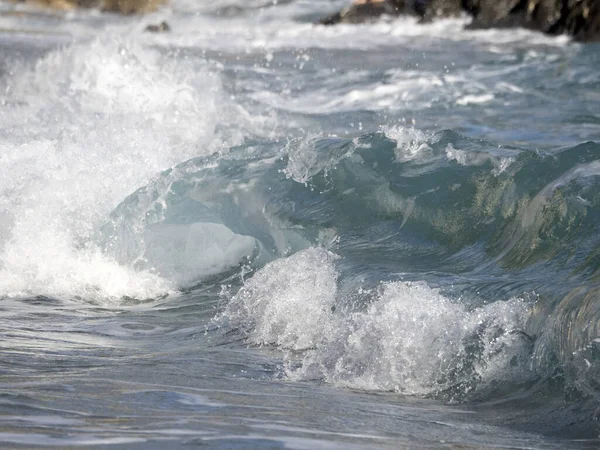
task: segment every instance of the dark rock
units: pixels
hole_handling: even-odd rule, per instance
[[[102,2],[99,0],[77,0],[77,6],[83,8],[95,8],[100,7]]]
[[[563,31],[573,36],[576,40],[584,42],[600,41],[600,3],[596,0],[568,0],[569,7],[563,14],[564,24],[560,24],[564,27]]]
[[[565,33],[580,41],[600,41],[600,3],[596,0],[503,0],[499,2],[495,0],[469,0],[469,12],[475,16],[470,28],[513,27],[519,26],[555,35]],[[501,3],[504,9],[498,8]]]
[[[169,25],[166,21],[164,21],[157,25],[155,24],[148,25],[145,29],[145,31],[154,33],[158,33],[169,32],[171,29]]]
[[[531,0],[528,2],[527,19],[527,27],[549,33],[552,33],[562,17],[562,0]]]
[[[351,6],[320,20],[320,23],[326,25],[332,25],[340,23],[362,23],[379,17],[385,15],[397,16],[403,14],[409,14],[411,11],[407,4],[407,0],[363,0],[362,2],[352,4]]]
[[[522,0],[468,0],[468,8],[474,18],[473,27],[484,27],[493,26],[492,24],[505,21],[518,6]]]
[[[436,18],[440,18],[458,16],[463,12],[463,0],[414,0],[412,6],[415,12],[423,21],[427,22]]]
[[[523,27],[554,35],[565,33],[570,35],[579,41],[600,41],[600,0],[363,0],[320,21],[325,24],[346,23],[358,23],[373,19],[383,14],[396,15],[406,14],[419,16],[422,21],[429,21],[436,18],[456,16],[464,12],[474,17],[468,28],[493,28]]]
[[[383,15],[397,16],[402,15],[414,15],[419,17],[424,21],[429,21],[439,17],[445,17],[458,16],[463,10],[462,4],[464,0],[363,0],[360,2],[356,2],[349,7],[320,20],[320,24],[331,25],[339,23],[360,23],[371,20]]]
[[[319,23],[323,25],[334,25],[342,22],[342,11],[331,14],[319,20]]]
[[[562,15],[562,0],[468,0],[468,11],[475,17],[469,28],[515,27],[523,27],[541,31],[548,33],[555,34]]]
[[[140,14],[154,11],[168,0],[102,0],[102,11],[113,12],[127,15],[134,14]]]

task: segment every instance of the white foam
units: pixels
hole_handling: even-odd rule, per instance
[[[335,302],[337,274],[331,262],[336,257],[325,250],[312,248],[298,253],[290,257],[272,262],[257,272],[231,300],[224,313],[218,320],[226,320],[231,328],[240,328],[246,331],[249,341],[258,345],[268,345],[272,344],[295,350],[310,348],[319,344],[331,333],[329,315]]]
[[[4,136],[0,158],[0,296],[41,294],[62,297],[80,296],[99,301],[115,301],[124,296],[140,298],[153,297],[173,290],[176,279],[163,277],[151,270],[136,270],[131,266],[120,265],[97,248],[91,239],[98,227],[118,203],[161,171],[193,156],[208,154],[241,142],[243,127],[251,122],[240,107],[231,107],[224,97],[219,76],[203,63],[178,59],[176,63],[134,39],[108,35],[52,52],[30,67],[17,68],[7,82],[7,97],[24,105],[3,109],[0,116]],[[222,121],[237,124],[219,133],[215,127]]]
[[[364,70],[349,70],[342,73],[331,74],[326,69],[314,76],[320,87],[297,96],[289,92],[258,91],[251,94],[252,98],[266,105],[288,111],[309,114],[325,114],[337,112],[366,111],[396,112],[403,111],[409,116],[415,112],[441,105],[447,105],[449,109],[457,106],[482,105],[492,102],[505,103],[515,96],[534,95],[530,92],[525,92],[517,86],[497,81],[496,77],[502,75],[506,71],[490,71],[476,67],[457,73],[441,73],[436,70],[413,70],[400,68],[387,70],[384,76],[385,80],[374,80]],[[521,66],[507,68],[508,71],[518,70]]]
[[[413,49],[415,38],[464,40],[493,45],[512,54],[517,46],[540,44],[562,48],[567,38],[552,38],[522,30],[464,31],[465,18],[419,25],[413,17],[359,25],[322,26],[295,20],[303,13],[337,8],[342,3],[324,5],[318,1],[290,2],[271,9],[266,1],[220,0],[209,5],[187,0],[175,0],[172,5],[140,21],[114,17],[109,22],[94,17],[98,12],[80,11],[61,15],[61,20],[40,19],[33,29],[53,27],[60,33],[81,38],[93,34],[96,38],[49,53],[33,67],[10,66],[11,73],[3,81],[1,101],[10,106],[0,109],[0,295],[28,295],[81,296],[114,301],[123,296],[150,297],[173,290],[183,280],[193,279],[193,270],[212,270],[232,263],[218,258],[204,265],[186,259],[186,275],[174,275],[174,270],[134,269],[133,264],[119,264],[95,247],[92,237],[109,213],[121,200],[165,169],[194,156],[205,155],[236,144],[249,135],[274,136],[271,121],[248,111],[224,94],[217,71],[199,58],[187,58],[184,51],[174,59],[164,55],[178,47],[189,47],[198,52],[209,50],[242,56],[244,52],[265,57],[253,70],[274,73],[279,51],[295,52],[298,75],[302,79],[313,48],[366,51],[376,48]],[[322,84],[313,91],[286,89],[276,93],[252,86],[248,97],[278,108],[313,114],[350,111],[422,110],[436,103],[454,104],[461,99],[494,95],[499,102],[503,93],[520,93],[520,87],[484,81],[487,75],[475,67],[463,76],[413,67],[386,70],[386,83],[368,78],[370,71],[355,69],[344,74],[321,71]],[[398,131],[398,156],[408,158],[426,153],[427,148],[418,135],[403,142]],[[290,159],[289,176],[304,182],[312,173],[310,155]],[[154,35],[141,33],[147,22],[168,17],[173,32]],[[220,6],[240,6],[247,10],[233,18],[224,19],[204,14]],[[2,17],[8,27],[22,28],[32,17]],[[55,43],[66,40],[50,34],[47,39]],[[528,53],[527,60],[546,57]]]
[[[454,161],[460,165],[467,166],[479,166],[490,162],[494,167],[491,174],[498,175],[504,171],[514,162],[514,158],[510,157],[498,157],[489,153],[477,152],[472,152],[454,148],[453,144],[448,144],[445,150],[445,153],[448,160]]]
[[[429,144],[433,136],[423,131],[413,127],[391,126],[385,126],[382,130],[386,136],[396,142],[396,157],[398,161],[408,161],[416,159],[432,157],[432,149]]]
[[[279,108],[289,111],[310,114],[322,114],[363,110],[378,111],[401,110],[415,110],[428,108],[436,101],[447,99],[451,101],[457,89],[437,74],[420,71],[395,69],[389,72],[390,79],[384,84],[379,81],[365,83],[365,79],[369,79],[365,71],[356,71],[350,70],[342,74],[319,73],[316,78],[321,80],[322,86],[318,89],[297,97],[292,96],[286,93],[278,93],[267,91],[260,91],[252,94],[252,98],[270,106]]]
[[[496,303],[470,311],[458,303],[454,303],[423,283],[396,283],[382,284],[378,290],[376,300],[366,311],[353,314],[339,325],[333,338],[314,353],[306,357],[301,368],[289,372],[295,378],[313,378],[318,375],[336,384],[363,389],[388,390],[414,395],[426,395],[439,392],[462,382],[468,383],[471,379],[485,383],[521,376],[511,368],[511,359],[520,355],[522,364],[527,356],[520,337],[510,333],[511,330],[521,329],[527,316],[527,306],[518,299]],[[468,342],[473,339],[482,347],[476,355],[471,357]],[[474,358],[471,368],[469,360]]]
[[[488,94],[474,95],[466,95],[457,99],[456,104],[464,106],[474,104],[480,104],[487,103],[493,100],[496,97],[492,94]]]
[[[417,395],[428,395],[470,380],[486,383],[496,380],[517,379],[527,375],[526,364],[529,356],[527,344],[517,331],[522,329],[528,316],[528,305],[517,298],[470,310],[423,283],[396,282],[383,284],[370,296],[375,299],[366,309],[350,311],[336,304],[344,300],[339,297],[336,280],[338,276],[334,264],[335,256],[325,250],[313,248],[274,262],[257,272],[231,301],[218,321],[230,328],[239,328],[250,343],[257,345],[277,345],[294,352],[286,353],[286,376],[298,380],[320,378],[337,385],[372,390],[388,390]],[[304,355],[299,361],[296,353],[304,349]]]
[[[267,10],[254,9],[249,11],[255,19],[248,24],[247,18],[231,18],[225,20],[203,15],[207,8],[194,8],[195,14],[189,13],[189,0],[175,1],[173,8],[177,33],[173,36],[156,36],[152,38],[159,42],[169,42],[184,46],[206,47],[226,51],[244,51],[271,50],[291,48],[315,48],[367,50],[384,46],[412,46],[415,38],[432,39],[444,39],[456,41],[474,41],[486,44],[522,46],[525,41],[528,46],[541,45],[563,47],[571,41],[568,37],[553,37],[523,29],[501,30],[464,30],[471,20],[467,17],[444,19],[425,24],[420,23],[416,17],[405,16],[392,19],[388,18],[362,24],[339,24],[335,26],[326,26],[291,20],[294,14],[277,13],[283,6]],[[314,12],[322,9],[322,5],[316,2],[311,6],[307,6],[306,10]]]

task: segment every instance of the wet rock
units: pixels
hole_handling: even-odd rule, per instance
[[[320,20],[320,23],[326,25],[332,25],[340,23],[362,23],[384,15],[398,16],[402,14],[410,14],[411,11],[406,0],[359,0],[347,8],[324,18]]]
[[[360,0],[355,2],[350,6],[321,20],[320,23],[327,25],[332,25],[338,23],[360,23],[377,18],[382,15],[396,16],[403,15],[413,15],[419,17],[424,21],[429,21],[439,17],[450,17],[460,15],[463,11],[462,5],[464,0]]]
[[[472,27],[479,27],[483,28],[507,21],[510,15],[522,0],[468,0],[468,9],[474,17]]]
[[[566,33],[581,41],[600,41],[600,3],[596,0],[504,0],[505,10],[499,10],[497,0],[470,0],[474,5],[472,12],[474,19],[471,28],[509,27],[520,26],[554,35]],[[493,14],[490,12],[495,8]]]
[[[166,0],[102,0],[102,10],[110,12],[114,12],[127,15],[130,14],[137,14],[155,11],[160,6],[166,3]]]
[[[563,0],[469,0],[469,12],[475,17],[469,28],[516,27],[523,27],[541,31],[547,33],[556,34],[561,17]]]
[[[145,31],[155,33],[160,33],[169,32],[171,29],[169,25],[166,21],[164,21],[159,24],[154,24],[148,25],[145,29]]]
[[[570,0],[568,9],[566,14],[562,17],[563,21],[561,25],[566,33],[572,35],[575,39],[583,42],[600,41],[600,3],[596,0]]]
[[[414,0],[412,6],[416,14],[424,21],[430,21],[436,18],[452,17],[459,16],[463,11],[463,0]]]
[[[373,19],[383,14],[396,15],[408,14],[420,17],[422,21],[430,21],[437,18],[455,16],[465,13],[474,17],[468,28],[496,28],[523,27],[554,35],[566,33],[581,41],[600,41],[600,0],[360,0],[343,10],[321,20],[322,24],[349,23],[358,23]]]

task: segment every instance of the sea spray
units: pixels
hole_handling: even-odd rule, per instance
[[[124,296],[146,298],[174,291],[175,285],[148,267],[143,270],[121,264],[97,245],[94,236],[112,209],[129,194],[160,172],[185,159],[226,149],[242,140],[235,127],[219,131],[216,127],[221,120],[237,120],[229,115],[237,115],[240,128],[246,123],[240,107],[232,108],[224,95],[220,76],[203,63],[201,67],[172,60],[130,38],[115,36],[101,36],[91,40],[52,51],[31,67],[24,65],[9,80],[8,96],[23,102],[10,111],[0,112],[4,128],[14,130],[3,143],[0,189],[1,232],[0,245],[0,295],[31,295],[41,292],[51,296],[66,297],[78,296],[113,302]]]
[[[471,309],[447,298],[424,283],[401,282],[383,283],[375,289],[370,303],[348,306],[348,302],[339,297],[337,286],[339,276],[335,266],[337,256],[323,249],[312,248],[269,264],[249,279],[227,305],[224,312],[215,320],[226,330],[237,330],[250,345],[277,345],[285,353],[285,376],[294,380],[322,379],[337,385],[360,389],[393,391],[414,395],[444,395],[450,398],[459,397],[479,387],[493,382],[524,382],[531,379],[531,343],[524,331],[530,307],[527,302],[516,298]]]

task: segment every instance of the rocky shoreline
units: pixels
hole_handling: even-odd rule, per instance
[[[520,27],[535,30],[551,35],[566,34],[581,42],[600,41],[600,0],[356,0],[350,6],[321,19],[320,23],[326,25],[345,23],[357,24],[373,20],[381,16],[395,16],[408,15],[416,17],[422,22],[428,22],[440,18],[455,17],[467,14],[474,18],[467,28],[475,29]],[[128,15],[153,12],[169,0],[11,0],[16,3],[34,4],[52,9],[67,10],[77,8],[95,8],[104,11]],[[164,32],[170,28],[160,25],[152,25],[147,31]]]
[[[350,6],[322,19],[320,24],[331,25],[342,23],[361,23],[385,15],[393,16],[410,15],[418,17],[421,21],[426,22],[439,18],[452,17],[467,14],[473,17],[473,22],[467,27],[476,29],[487,28],[502,28],[521,27],[539,31],[552,35],[568,34],[578,41],[585,42],[600,41],[600,0],[357,0]]]
[[[155,11],[160,6],[167,3],[167,0],[12,0],[16,3],[27,3],[52,9],[67,10],[78,8],[95,8],[107,12],[117,13],[126,15],[133,14],[141,14]]]

